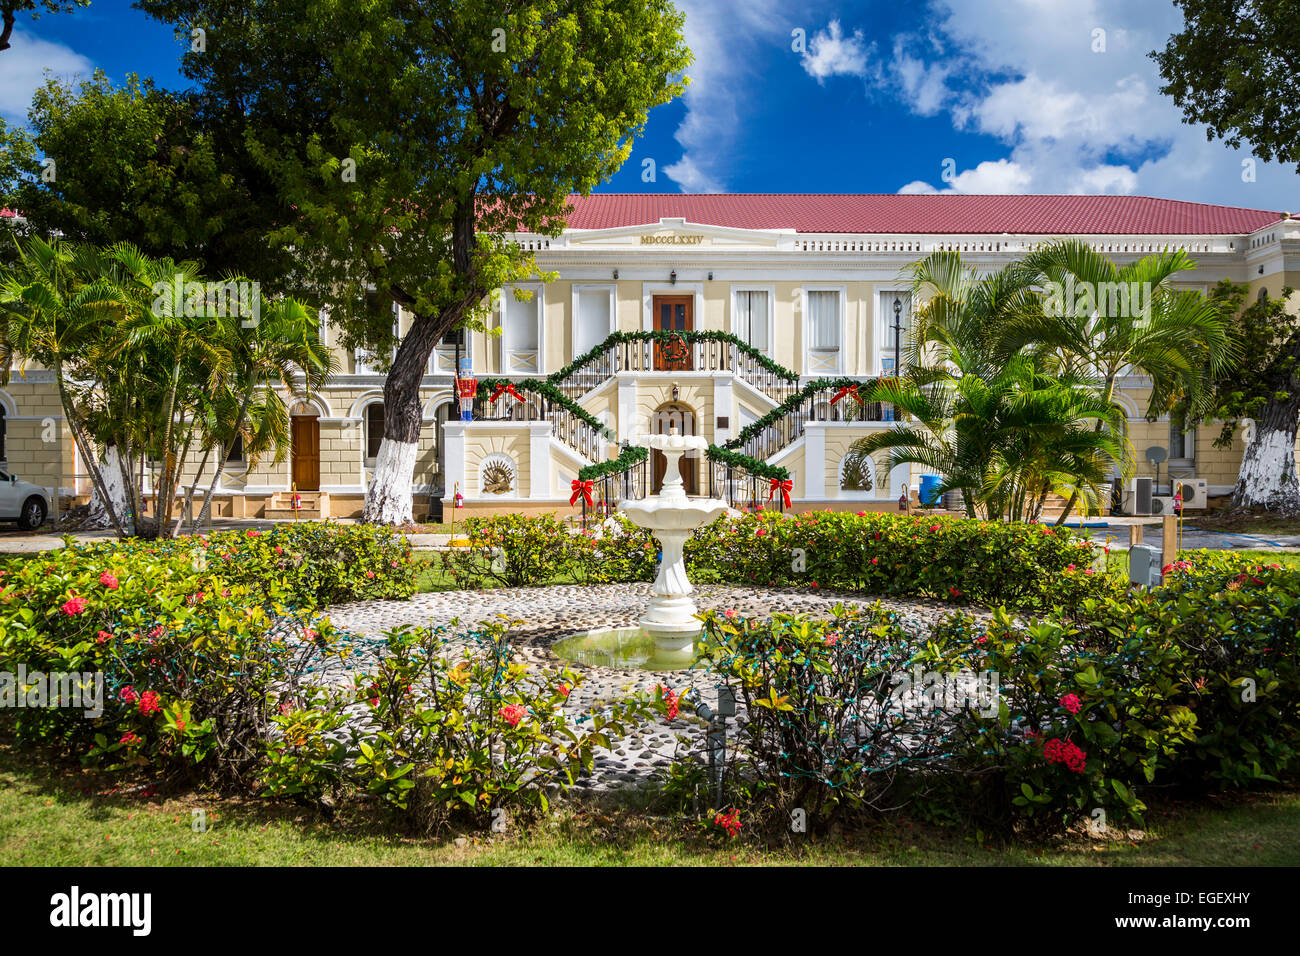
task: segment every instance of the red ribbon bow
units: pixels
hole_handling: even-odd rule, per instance
[[[782,494],[784,507],[788,508],[791,507],[791,500],[789,492],[793,489],[792,480],[788,479],[784,480],[773,478],[771,481],[769,496],[770,501],[779,489]]]
[[[494,403],[503,394],[507,394],[511,395],[521,402],[527,401],[523,396],[518,393],[514,384],[508,383],[498,383],[489,401]]]
[[[583,500],[585,505],[589,506],[593,506],[593,498],[592,494],[594,487],[594,480],[586,480],[574,479],[571,484],[573,493],[570,499],[570,506],[574,505],[580,496]]]
[[[840,388],[831,400],[832,405],[849,395],[853,395],[854,399],[860,401],[860,398],[857,385],[852,385]]]

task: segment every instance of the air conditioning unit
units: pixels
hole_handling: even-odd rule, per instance
[[[1176,493],[1181,490],[1183,509],[1204,509],[1208,507],[1208,484],[1207,479],[1191,478],[1189,479],[1174,479],[1173,484]]]
[[[1131,479],[1125,489],[1122,503],[1124,513],[1128,515],[1150,515],[1152,511],[1152,501],[1154,490],[1154,479],[1147,477],[1136,477]]]
[[[1177,503],[1173,497],[1169,496],[1153,496],[1151,500],[1151,507],[1150,514],[1154,516],[1164,516],[1176,514],[1175,507]]]

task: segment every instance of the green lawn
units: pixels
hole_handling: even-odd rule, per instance
[[[436,840],[416,840],[388,833],[379,818],[350,819],[333,826],[289,805],[251,800],[221,800],[189,792],[159,797],[113,790],[121,781],[68,768],[50,769],[0,746],[0,865],[290,866],[385,865],[777,865],[1073,865],[1077,866],[1252,865],[1300,865],[1300,790],[1216,798],[1197,804],[1163,803],[1152,808],[1146,833],[1104,842],[1077,837],[1044,845],[981,846],[959,831],[916,824],[902,817],[856,832],[821,838],[794,837],[795,844],[767,846],[747,835],[734,839],[679,819],[626,808],[562,808],[553,818],[523,833],[450,835]],[[191,824],[196,808],[207,811],[208,832],[194,832]]]

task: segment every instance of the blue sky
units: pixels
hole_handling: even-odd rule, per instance
[[[687,15],[687,39],[697,57],[685,97],[655,110],[629,161],[604,191],[844,192],[1101,193],[1137,194],[1293,211],[1300,209],[1300,178],[1293,168],[1253,161],[1249,153],[1206,141],[1203,129],[1182,124],[1147,55],[1181,25],[1180,14],[1168,0],[962,0],[825,2],[818,0],[676,0]],[[46,68],[63,77],[101,68],[118,83],[132,70],[171,87],[184,85],[177,69],[180,47],[169,28],[154,22],[122,0],[92,0],[92,5],[71,15],[21,16],[12,49],[0,53],[0,116],[22,122],[30,95]]]

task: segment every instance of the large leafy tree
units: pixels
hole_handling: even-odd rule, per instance
[[[557,235],[563,226],[569,193],[589,191],[620,168],[650,109],[670,99],[683,87],[678,76],[690,60],[681,35],[683,17],[667,0],[532,0],[503,7],[487,0],[386,0],[360,5],[342,0],[264,0],[236,5],[220,0],[140,0],[140,7],[171,23],[208,30],[207,52],[186,56],[185,71],[200,83],[212,111],[242,125],[249,148],[274,182],[282,208],[293,211],[273,237],[296,251],[300,276],[330,309],[330,321],[342,329],[343,344],[393,355],[385,384],[385,431],[363,513],[370,522],[403,523],[412,519],[411,484],[421,421],[419,387],[434,347],[448,332],[482,320],[484,300],[496,287],[533,273],[532,255],[511,238],[520,231]],[[392,339],[392,304],[411,313],[411,325],[398,343]]]
[[[1285,306],[1293,291],[1286,288],[1279,299],[1264,294],[1247,304],[1248,287],[1224,279],[1214,288],[1210,299],[1232,320],[1241,345],[1241,359],[1225,369],[1208,373],[1213,385],[1211,404],[1200,414],[1188,413],[1189,420],[1217,420],[1223,424],[1215,444],[1223,448],[1231,444],[1240,426],[1249,420],[1247,442],[1232,500],[1232,508],[1245,511],[1259,509],[1287,516],[1300,516],[1300,482],[1297,478],[1295,447],[1300,417],[1300,326]]]
[[[1262,159],[1300,164],[1300,17],[1293,0],[1173,0],[1184,13],[1185,29],[1169,38],[1164,50],[1151,53],[1167,83],[1160,91],[1171,96],[1184,113],[1185,122],[1206,124],[1208,139],[1220,138],[1236,149],[1247,142]]]
[[[14,199],[35,232],[106,247],[118,242],[129,241],[149,257],[193,261],[209,275],[248,274],[274,289],[293,264],[288,250],[272,250],[266,238],[278,218],[265,177],[247,176],[248,159],[230,156],[195,96],[164,91],[132,74],[116,88],[101,71],[91,77],[76,84],[52,78],[36,91],[29,111],[30,141],[23,131],[0,131],[0,147],[11,141],[21,174]]]
[[[70,12],[79,7],[85,7],[89,5],[90,0],[0,0],[0,52],[11,48],[11,41],[18,14],[30,12],[32,19],[38,19],[42,12],[53,13]]]

